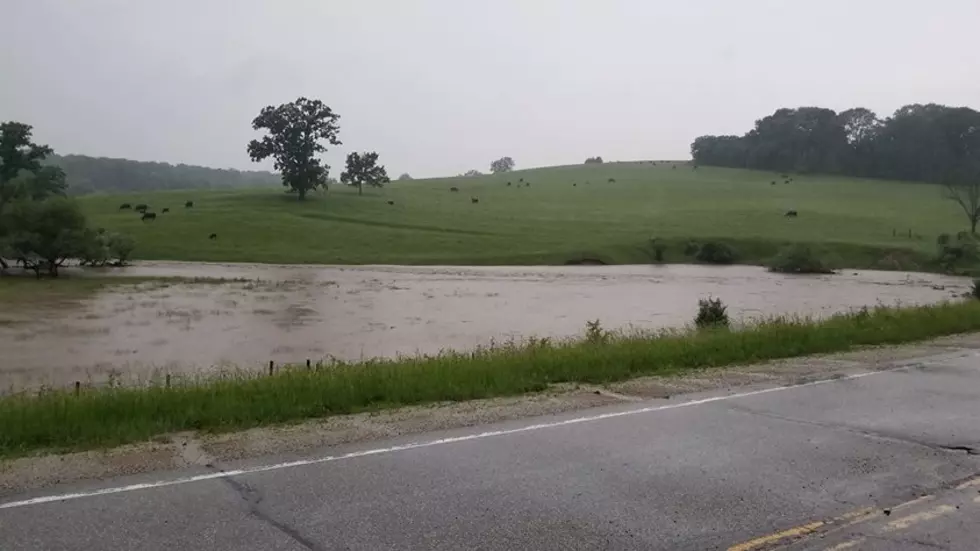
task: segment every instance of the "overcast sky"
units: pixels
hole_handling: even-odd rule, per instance
[[[326,154],[334,177],[341,171],[344,154],[353,150],[377,150],[393,176],[406,171],[417,177],[455,174],[473,168],[486,171],[491,160],[508,154],[522,167],[577,163],[594,154],[609,160],[688,158],[690,141],[701,134],[743,133],[759,118],[782,106],[818,105],[838,109],[862,105],[886,116],[903,104],[934,102],[980,108],[979,0],[765,0],[0,0],[0,119],[32,123],[37,139],[61,152],[239,168],[268,168],[250,162],[244,146],[255,136],[249,124],[262,106],[287,102],[302,95],[323,100],[341,115],[341,145]]]

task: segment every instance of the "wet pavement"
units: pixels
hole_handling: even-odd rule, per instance
[[[599,319],[605,329],[646,330],[684,326],[695,317],[698,298],[721,297],[734,319],[750,320],[777,314],[823,316],[862,306],[935,303],[966,292],[969,281],[940,275],[860,271],[824,276],[791,276],[772,274],[759,267],[663,266],[488,267],[343,267],[147,262],[105,275],[230,279],[222,284],[158,282],[112,287],[93,295],[55,304],[33,303],[30,309],[0,312],[0,348],[5,352],[0,372],[0,389],[114,381],[137,382],[170,373],[210,373],[217,369],[259,369],[270,361],[286,363],[335,359],[350,360],[466,349],[535,337],[563,338],[581,335],[587,321]]]

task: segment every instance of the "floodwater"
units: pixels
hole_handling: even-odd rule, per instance
[[[968,280],[938,275],[894,272],[849,271],[829,276],[791,276],[772,274],[759,267],[658,266],[490,267],[343,267],[147,262],[110,273],[122,276],[170,276],[237,279],[222,283],[150,283],[112,287],[88,297],[50,305],[32,305],[30,312],[5,311],[0,326],[0,390],[82,382],[101,383],[113,378],[143,381],[168,373],[200,373],[231,366],[259,370],[271,360],[278,364],[335,358],[344,360],[457,350],[530,337],[567,337],[581,335],[588,320],[599,319],[605,329],[652,329],[684,326],[694,318],[699,297],[721,297],[733,318],[745,320],[776,314],[823,316],[861,306],[935,303],[966,292]]]

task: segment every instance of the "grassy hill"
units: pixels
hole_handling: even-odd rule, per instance
[[[542,168],[491,176],[394,182],[384,189],[364,192],[337,186],[302,203],[278,187],[227,191],[169,191],[83,197],[80,201],[96,226],[127,232],[138,240],[137,258],[209,261],[241,261],[298,263],[477,264],[559,264],[593,257],[608,263],[649,262],[652,257],[651,237],[667,243],[666,261],[687,261],[682,249],[689,240],[720,240],[734,245],[742,263],[762,263],[785,243],[795,241],[816,243],[837,257],[841,266],[895,269],[928,269],[938,233],[964,230],[964,216],[932,185],[795,174],[791,183],[770,172],[702,167],[696,170],[683,163],[634,162]],[[172,211],[144,224],[134,212],[117,210],[121,202],[147,202],[156,213],[168,206]],[[798,210],[798,218],[784,217],[787,210]],[[194,208],[184,209],[185,200],[194,200]]]

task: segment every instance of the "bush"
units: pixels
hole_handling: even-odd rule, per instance
[[[709,297],[708,299],[699,299],[699,310],[695,320],[695,324],[699,329],[714,328],[729,328],[729,318],[727,314],[727,306],[723,304],[720,299],[713,299]]]
[[[689,241],[685,246],[684,251],[684,255],[689,256],[695,256],[698,252],[700,248],[699,244],[694,241]]]
[[[970,296],[975,299],[980,300],[980,279],[974,279],[970,293]]]
[[[651,241],[651,245],[654,255],[655,261],[659,263],[664,261],[664,253],[666,250],[666,245],[657,238],[653,238]]]
[[[728,245],[723,243],[707,242],[700,246],[694,257],[700,262],[711,264],[730,264],[734,262],[736,256],[734,250]]]
[[[968,232],[958,232],[955,237],[955,241],[947,234],[942,234],[937,238],[938,256],[937,260],[945,271],[950,272],[955,271],[957,264],[962,262],[969,263],[976,262],[980,256],[980,244],[978,244],[977,239]]]
[[[833,272],[828,263],[815,252],[809,245],[801,244],[797,244],[782,248],[770,264],[769,269],[774,272],[780,273],[803,274],[828,274]]]

